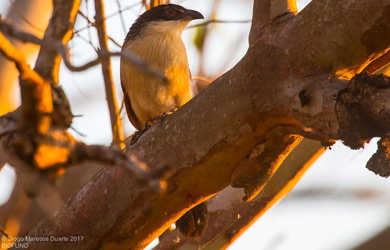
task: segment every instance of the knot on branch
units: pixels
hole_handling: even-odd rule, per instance
[[[186,237],[190,239],[197,240],[201,239],[205,232],[207,228],[208,223],[209,215],[207,207],[205,203],[201,203],[193,208],[185,214],[177,221],[176,220],[176,225],[180,232]]]
[[[232,187],[239,188],[244,188],[245,194],[243,198],[244,201],[249,201],[256,197],[261,191],[288,155],[299,143],[303,138],[300,136],[284,134],[276,128],[273,132],[268,134],[264,143],[260,144],[252,150],[251,154],[246,159],[242,160],[238,166],[236,167],[232,176]]]
[[[389,128],[390,124],[390,78],[383,75],[369,75],[365,73],[357,75],[351,79],[346,89],[341,90],[338,94],[337,101],[335,107],[335,111],[338,117],[339,131],[339,138],[343,140],[344,144],[354,149],[358,149],[364,146],[365,143],[370,141],[372,137],[380,137],[385,135]]]
[[[54,85],[52,85],[52,93],[53,107],[54,111],[52,115],[52,120],[53,126],[56,126],[60,128],[66,129],[70,128],[74,116],[71,111],[70,104],[63,90],[60,86]]]
[[[366,167],[371,171],[381,176],[386,178],[390,176],[390,137],[385,137],[378,141],[378,149],[377,151],[371,158],[368,162]]]
[[[7,134],[2,142],[4,147],[8,149],[10,153],[16,155],[27,164],[42,172],[44,172],[50,177],[55,177],[63,173],[66,166],[76,158],[74,153],[70,150],[73,148],[76,141],[71,135],[62,130],[52,130],[46,135],[40,135],[28,130],[17,130]]]

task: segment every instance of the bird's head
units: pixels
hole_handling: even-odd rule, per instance
[[[166,4],[157,6],[145,12],[141,15],[139,17],[131,27],[127,35],[125,40],[132,40],[142,35],[142,33],[146,30],[153,32],[176,33],[181,33],[190,21],[196,19],[202,19],[204,18],[202,14],[194,10],[187,9],[179,5],[173,4]]]

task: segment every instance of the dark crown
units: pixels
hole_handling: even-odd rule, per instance
[[[140,15],[131,27],[125,39],[125,40],[131,40],[137,37],[140,33],[143,27],[147,24],[152,22],[165,21],[171,21],[184,19],[189,20],[193,19],[204,18],[199,12],[188,10],[183,7],[179,5],[173,4],[164,4],[166,5],[161,5],[154,7]]]

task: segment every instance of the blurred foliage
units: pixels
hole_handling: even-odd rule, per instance
[[[207,26],[200,26],[196,28],[196,31],[193,40],[193,42],[195,46],[199,52],[203,51],[207,34]]]

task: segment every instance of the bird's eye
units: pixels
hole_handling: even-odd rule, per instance
[[[172,16],[176,15],[176,10],[172,9],[168,9],[167,12],[168,15]]]

